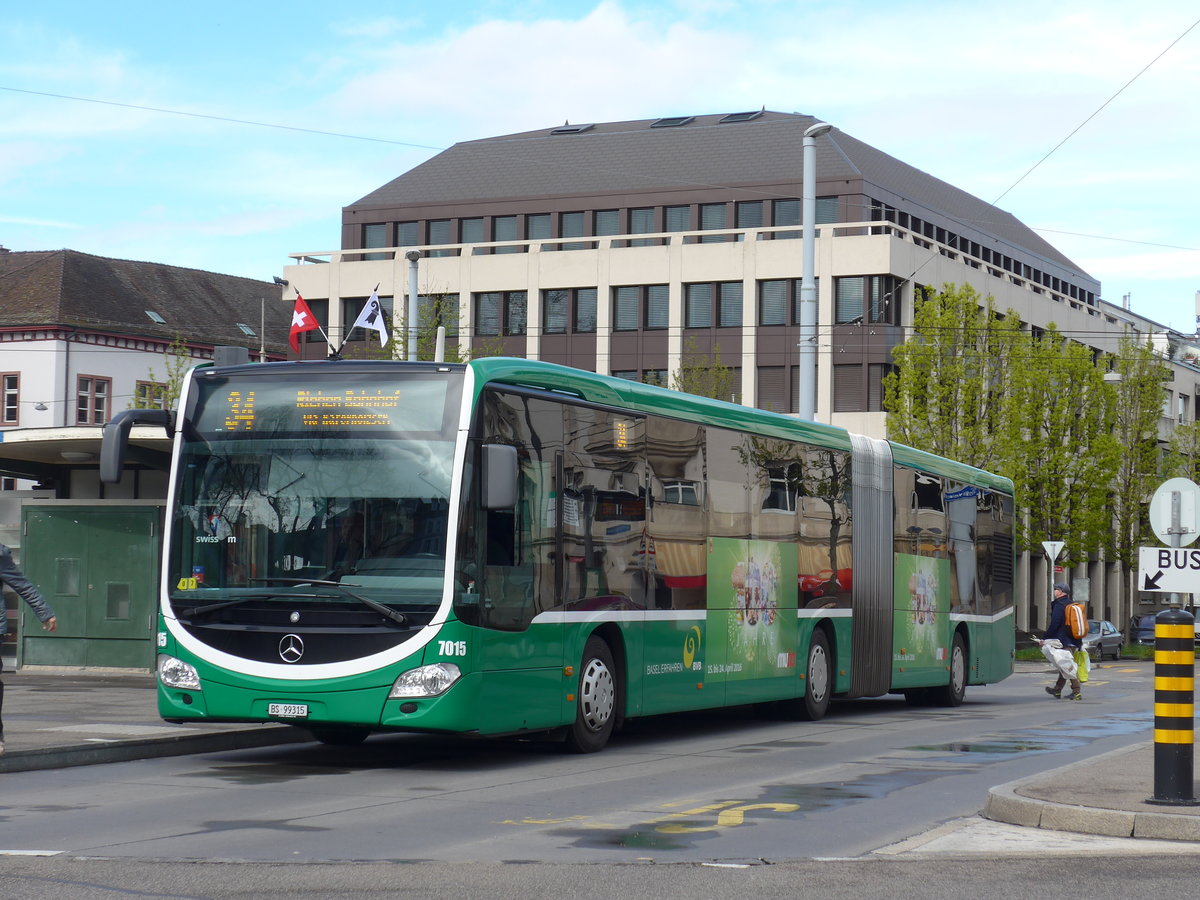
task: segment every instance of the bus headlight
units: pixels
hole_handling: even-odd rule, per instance
[[[458,666],[451,663],[441,662],[420,667],[404,673],[397,678],[388,694],[389,699],[430,697],[439,695],[449,689],[462,675]]]
[[[157,665],[157,671],[160,682],[167,687],[194,690],[201,690],[199,675],[193,666],[166,654],[158,656]]]

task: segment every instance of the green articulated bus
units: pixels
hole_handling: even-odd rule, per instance
[[[495,736],[547,733],[579,752],[599,751],[627,718],[770,701],[797,718],[820,719],[833,699],[901,693],[912,703],[961,704],[967,685],[995,682],[1011,674],[1014,654],[1012,485],[1008,480],[946,459],[817,423],[536,361],[490,357],[461,364],[337,360],[196,367],[184,383],[179,411],[125,410],[106,429],[100,476],[119,480],[132,424],[161,424],[174,435],[157,640],[159,710],[166,721],[289,722],[330,744],[353,744],[374,732],[396,731]]]

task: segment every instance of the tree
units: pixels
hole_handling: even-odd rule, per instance
[[[728,401],[738,395],[738,384],[735,371],[722,363],[720,346],[715,344],[711,354],[701,353],[695,339],[689,336],[684,345],[680,367],[673,377],[672,386],[677,391]]]
[[[1108,499],[1120,461],[1121,448],[1115,436],[1115,393],[1086,347],[1062,337],[1052,325],[1041,337],[1031,340],[1027,357],[1011,368],[1006,388],[1012,404],[1012,425],[1003,432],[1000,473],[1012,478],[1024,514],[1018,518],[1017,539],[1024,550],[1036,550],[1045,539],[1065,541],[1065,563],[1079,562],[1105,545],[1113,523]]]
[[[888,413],[888,435],[900,442],[985,469],[998,469],[1002,463],[997,437],[1005,431],[1008,408],[1005,381],[1015,357],[1023,351],[1028,339],[1021,333],[1019,319],[1010,311],[1006,317],[996,314],[991,296],[983,297],[971,286],[946,285],[937,294],[927,291],[914,308],[913,338],[892,350],[896,368],[883,379],[884,408]]]
[[[1193,481],[1200,481],[1200,418],[1195,421],[1177,426],[1172,433],[1165,457],[1163,468],[1166,476],[1187,478]]]
[[[1111,556],[1129,569],[1137,564],[1138,548],[1148,541],[1145,512],[1146,506],[1159,478],[1158,424],[1161,413],[1163,379],[1169,378],[1169,370],[1148,340],[1144,343],[1126,338],[1121,341],[1116,357],[1109,360],[1113,372],[1118,378],[1113,386],[1115,397],[1114,438],[1122,450],[1111,494],[1113,527],[1108,548]],[[1187,440],[1193,449],[1192,468],[1195,472],[1196,433],[1181,436],[1177,445],[1174,436],[1171,445],[1182,447]]]

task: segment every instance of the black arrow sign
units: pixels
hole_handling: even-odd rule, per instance
[[[1160,570],[1151,578],[1148,573],[1145,578],[1145,582],[1142,590],[1149,591],[1153,591],[1158,590],[1158,583],[1164,573]]]

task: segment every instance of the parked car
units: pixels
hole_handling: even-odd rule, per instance
[[[1131,618],[1129,640],[1131,644],[1137,645],[1154,646],[1155,642],[1155,613],[1135,615]]]
[[[1101,660],[1110,657],[1115,660],[1119,659],[1124,646],[1125,640],[1124,636],[1114,624],[1107,620],[1089,620],[1089,632],[1083,639],[1083,647],[1091,657]]]

